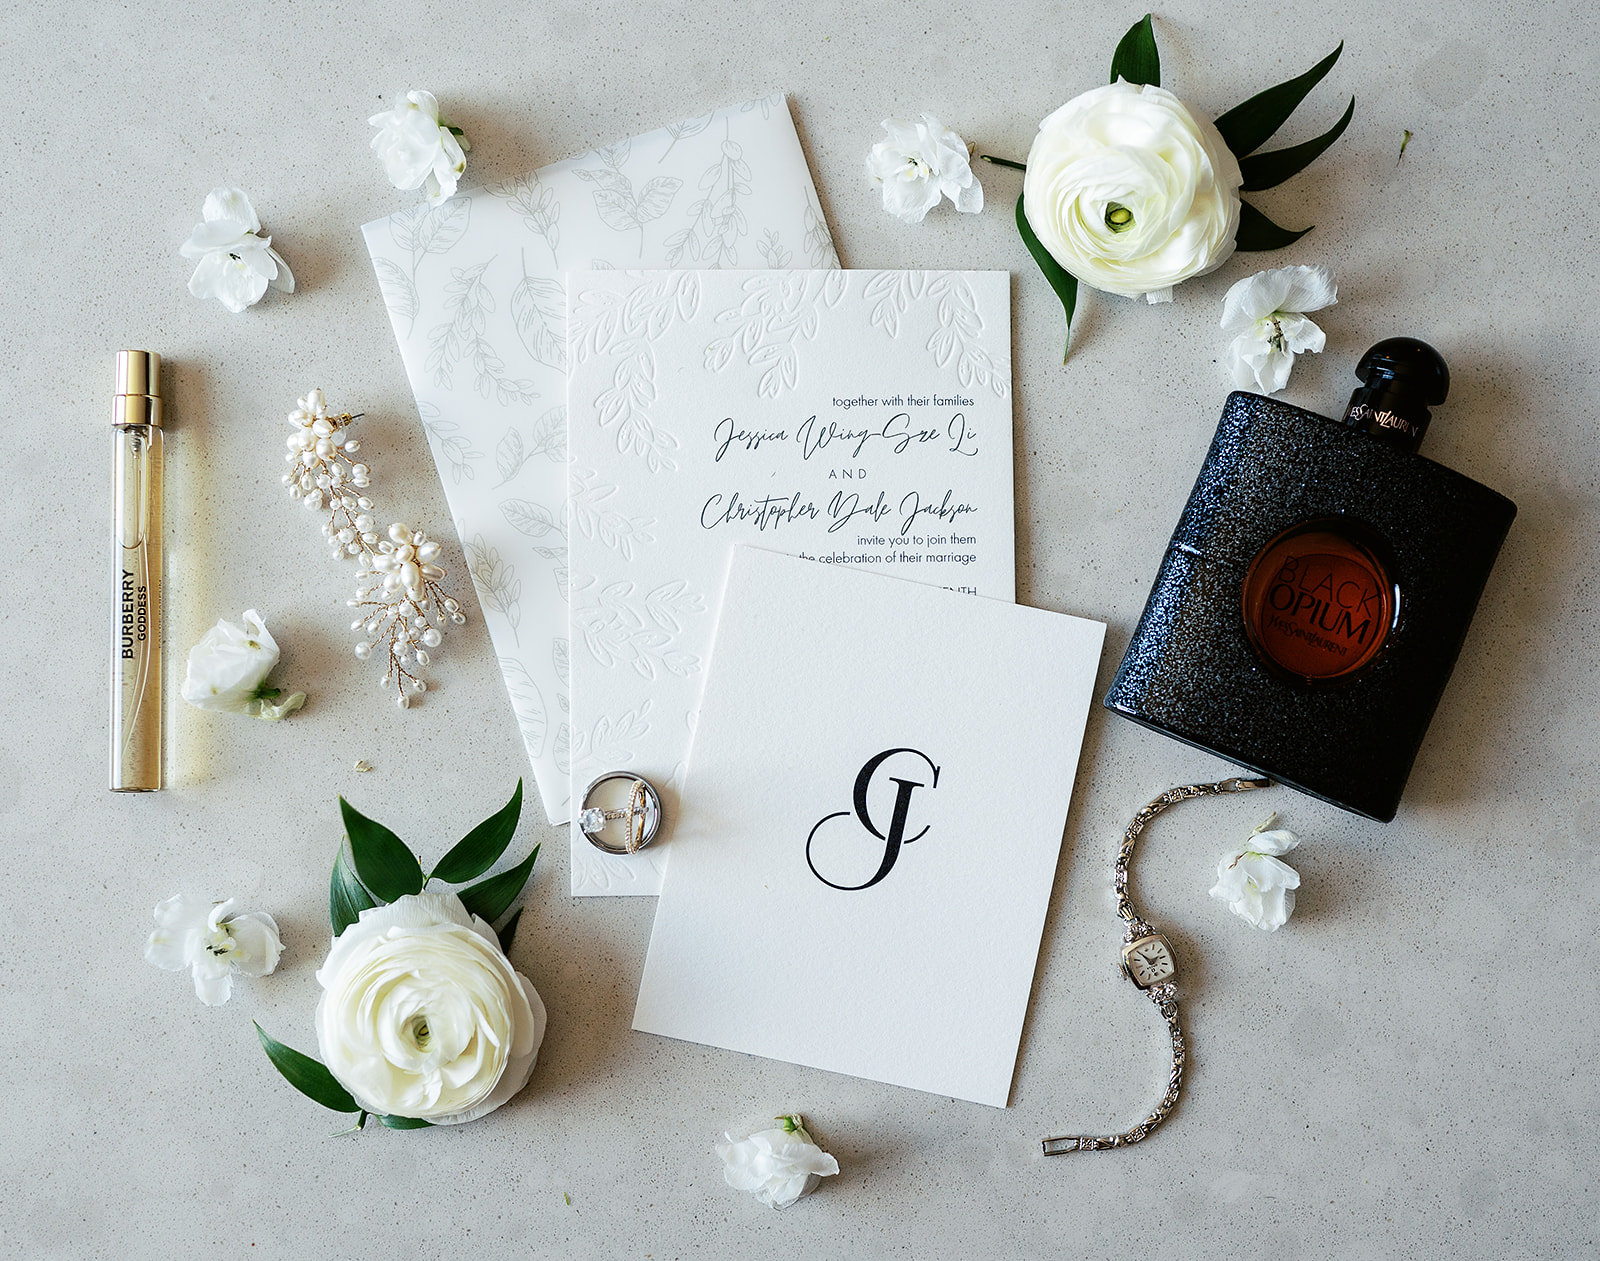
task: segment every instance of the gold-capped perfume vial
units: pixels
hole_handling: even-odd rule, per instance
[[[110,688],[110,790],[120,792],[154,791],[163,788],[162,583],[162,404],[159,392],[160,355],[148,351],[125,350],[117,352],[113,428],[112,474]]]

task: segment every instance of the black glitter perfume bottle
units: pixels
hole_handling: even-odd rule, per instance
[[[1357,388],[1342,422],[1257,395],[1232,393],[1155,581],[1146,606],[1104,705],[1115,712],[1359,814],[1387,822],[1395,816],[1404,785],[1517,508],[1504,496],[1416,453],[1434,406],[1446,400],[1449,374],[1441,357],[1423,342],[1398,337],[1374,345],[1359,362]]]

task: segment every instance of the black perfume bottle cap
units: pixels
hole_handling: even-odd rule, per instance
[[[1418,339],[1390,338],[1373,345],[1361,358],[1355,374],[1364,383],[1352,394],[1343,423],[1410,453],[1417,452],[1432,415],[1428,407],[1444,403],[1449,391],[1449,370],[1438,352]]]

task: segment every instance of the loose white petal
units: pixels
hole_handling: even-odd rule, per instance
[[[202,214],[206,221],[229,221],[241,224],[245,233],[259,232],[260,224],[255,211],[248,197],[240,188],[219,188],[211,191],[204,202]]]
[[[283,947],[274,918],[264,913],[253,912],[233,916],[226,926],[237,946],[231,961],[241,974],[253,977],[265,976],[274,971],[281,956]]]
[[[1281,269],[1290,273],[1288,291],[1281,305],[1284,310],[1304,313],[1320,310],[1337,303],[1337,287],[1332,273],[1325,267],[1318,265]]]
[[[210,1006],[218,1006],[226,1003],[231,995],[232,981],[232,969],[226,962],[199,960],[192,965],[192,974],[195,991],[200,1000]]]
[[[159,968],[170,971],[180,971],[189,966],[188,947],[188,932],[164,929],[157,929],[150,936],[146,943],[144,954],[147,961]]]

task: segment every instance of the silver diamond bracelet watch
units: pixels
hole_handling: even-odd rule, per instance
[[[1175,981],[1178,969],[1167,940],[1151,925],[1136,914],[1127,890],[1129,867],[1135,843],[1148,823],[1175,803],[1199,797],[1244,792],[1272,786],[1272,780],[1234,777],[1217,782],[1176,786],[1148,803],[1135,815],[1124,834],[1114,869],[1118,916],[1127,923],[1121,955],[1121,972],[1152,1000],[1168,1026],[1172,1044],[1172,1063],[1167,1090],[1161,1102],[1145,1120],[1127,1132],[1108,1136],[1077,1135],[1048,1138],[1041,1143],[1044,1156],[1123,1147],[1141,1141],[1166,1119],[1179,1099],[1186,1056],[1185,1042],[1179,1023]]]

